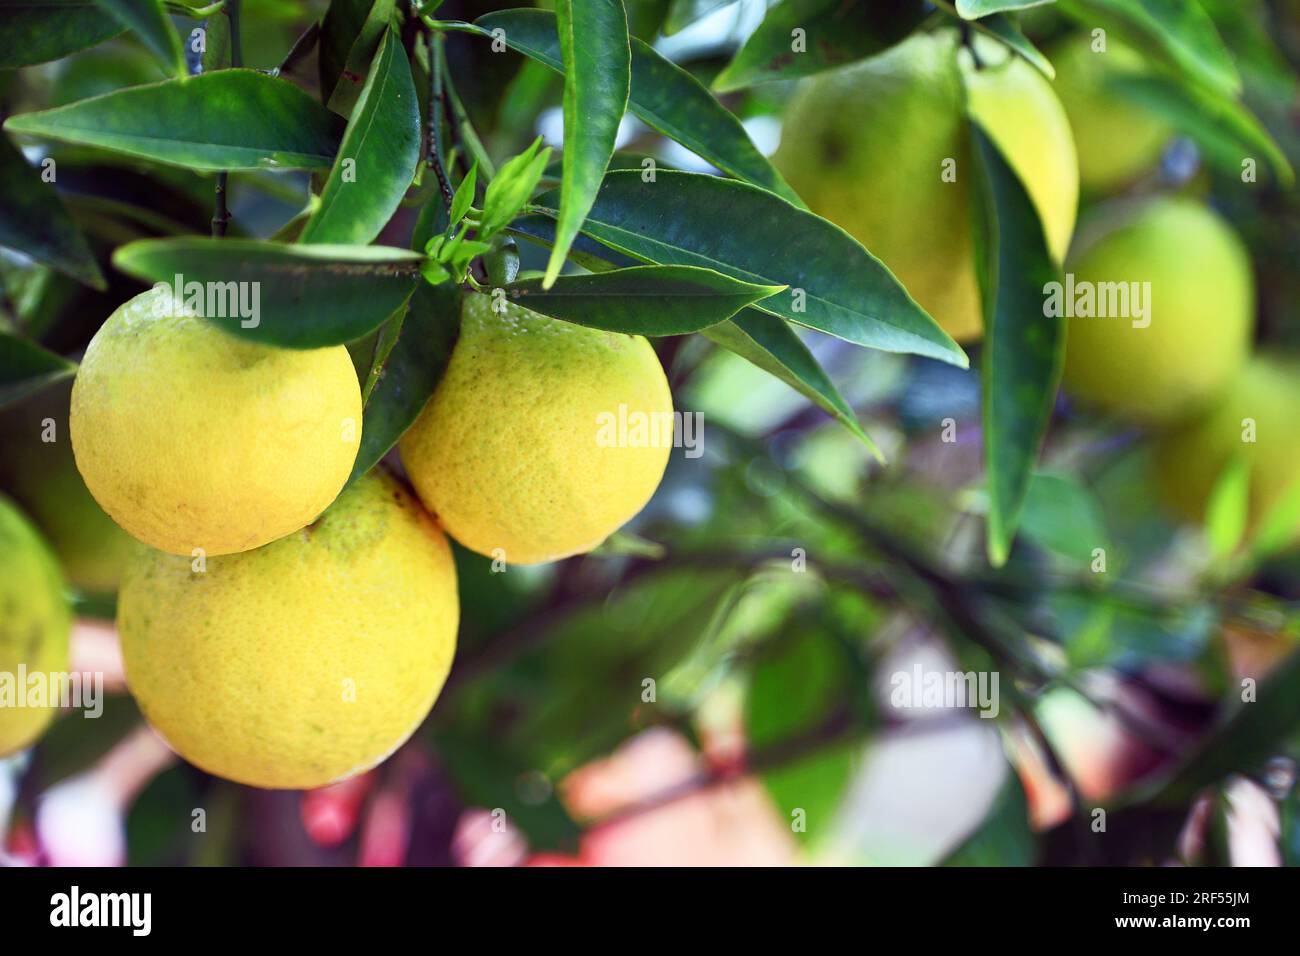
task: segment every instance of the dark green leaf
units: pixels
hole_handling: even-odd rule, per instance
[[[548,291],[541,280],[532,279],[514,283],[505,290],[519,304],[534,311],[580,325],[617,332],[653,336],[688,334],[713,326],[755,302],[781,291],[781,286],[756,285],[731,278],[709,269],[681,266],[637,266],[631,268],[558,278]]]
[[[386,355],[376,354],[378,369],[372,366],[371,373],[377,376],[366,397],[360,447],[350,481],[368,471],[392,448],[419,414],[441,379],[459,331],[460,291],[449,283],[434,287],[421,281],[409,299],[404,318],[399,314],[400,332]]]
[[[9,404],[37,391],[51,383],[75,373],[76,365],[28,340],[0,330],[0,407]]]
[[[162,65],[165,72],[181,77],[187,76],[187,69],[180,41],[159,0],[97,0],[105,16],[115,19],[124,26],[134,31]]]
[[[1005,779],[984,820],[944,861],[944,866],[961,867],[1016,867],[1033,866],[1037,856],[1036,840],[1030,826],[1028,801],[1018,774],[1008,766]]]
[[[106,288],[105,280],[86,242],[69,216],[53,186],[45,181],[36,169],[28,165],[20,151],[4,136],[0,135],[0,244],[60,270],[83,283],[99,289]]]
[[[360,95],[363,84],[369,74],[371,62],[376,55],[382,38],[394,16],[395,0],[375,0],[359,30],[354,36],[341,70],[326,100],[329,109],[343,116],[349,116]]]
[[[965,354],[909,296],[892,273],[840,228],[762,189],[737,181],[700,174],[661,171],[653,182],[644,182],[637,171],[609,172],[582,231],[606,245],[642,261],[706,267],[751,283],[790,286],[789,292],[762,301],[762,310],[863,346],[924,355],[962,366],[968,364]],[[553,191],[537,199],[538,210],[554,216],[556,196]]]
[[[981,184],[982,209],[976,213],[976,242],[986,338],[983,354],[983,418],[989,502],[987,545],[990,562],[1001,566],[1009,553],[1037,455],[1048,423],[1062,371],[1065,327],[1063,318],[1045,316],[1045,285],[1060,279],[1060,271],[1050,253],[1037,212],[1022,183],[984,131],[972,123],[972,134]]]
[[[1053,0],[955,0],[957,11],[962,18],[972,20],[1009,10],[1014,10],[1043,5]]]
[[[232,52],[229,17],[223,12],[208,18],[204,25],[204,47],[201,57],[202,74],[230,68],[232,61]]]
[[[868,16],[861,6],[839,0],[784,0],[769,11],[767,16],[713,83],[713,89],[722,92],[737,90],[759,82],[807,76],[878,53],[907,37],[927,15],[926,4],[918,0],[877,4]],[[805,31],[799,38],[804,49],[793,50],[795,29]]]
[[[421,255],[407,250],[374,246],[302,245],[291,246],[253,240],[186,238],[138,241],[118,249],[113,258],[115,267],[142,280],[173,286],[176,275],[186,283],[211,283],[225,291],[246,290],[245,302],[256,301],[257,316],[245,318],[223,301],[209,319],[235,335],[284,347],[313,348],[344,343],[369,333],[399,308],[416,286]]]
[[[390,31],[386,32],[340,146],[338,156],[321,193],[318,206],[304,228],[299,242],[317,244],[350,244],[363,245],[373,241],[397,209],[412,180],[419,157],[421,138],[419,111],[409,64],[398,37]]]
[[[692,151],[727,174],[770,190],[801,206],[802,202],[750,140],[742,125],[698,81],[642,41],[631,40],[631,82],[628,107],[639,119]],[[563,68],[553,14],[537,10],[512,10],[489,14],[476,21],[477,33],[501,28],[506,44],[560,72]]]
[[[620,123],[627,106],[630,81],[630,42],[622,0],[584,0],[575,6],[572,0],[556,0],[556,22],[564,69],[563,105],[564,127],[563,172],[556,235],[544,278],[544,286],[550,287],[559,275],[569,249],[595,197],[615,146]]]
[[[1050,62],[1021,31],[1011,19],[1001,14],[997,14],[975,21],[972,25],[981,32],[998,40],[1032,65],[1050,80],[1055,78],[1056,71]]]
[[[58,59],[74,52],[94,46],[123,32],[125,28],[116,19],[106,16],[96,0],[0,0],[0,69],[16,68]]]
[[[665,21],[662,32],[666,35],[671,35],[681,30],[692,23],[736,1],[734,0],[673,0]]]
[[[328,168],[334,161],[344,124],[296,86],[254,70],[234,69],[116,91],[55,109],[9,117],[4,126],[9,131],[106,149],[186,168],[209,171],[265,169]]]
[[[742,311],[731,319],[703,331],[705,336],[779,379],[812,401],[846,427],[870,449],[877,459],[883,461],[883,455],[861,426],[853,411],[807,347],[785,320],[750,307]]]

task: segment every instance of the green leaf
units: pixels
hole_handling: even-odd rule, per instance
[[[359,66],[361,72],[350,78],[348,85],[353,86],[353,101],[367,72],[366,67],[377,48],[383,27],[388,23],[394,8],[393,0],[332,0],[322,21],[319,43],[319,66],[321,99],[328,104],[345,70],[351,65],[354,70]]]
[[[207,73],[230,68],[232,61],[232,49],[229,16],[221,14],[210,17],[204,26],[204,49],[201,55],[201,73]]]
[[[1004,781],[983,822],[948,856],[943,865],[953,867],[1018,867],[1033,866],[1037,856],[1036,839],[1030,826],[1028,801],[1018,774],[1008,765]]]
[[[1055,80],[1056,71],[1045,55],[1040,52],[1011,19],[1001,14],[996,14],[973,22],[975,29],[998,40],[1033,66],[1049,80]]]
[[[1244,538],[1249,521],[1250,481],[1251,469],[1249,460],[1242,455],[1231,459],[1214,484],[1207,505],[1205,519],[1205,531],[1212,555],[1221,560],[1230,557]]]
[[[107,17],[96,0],[0,0],[0,21],[4,22],[0,34],[0,70],[22,67],[59,59],[71,53],[94,46],[124,32],[124,26],[114,18]]]
[[[676,33],[692,23],[736,1],[734,0],[673,0],[661,31],[667,36]]]
[[[225,295],[242,291],[245,303],[256,303],[256,316],[242,316],[223,299],[207,318],[232,334],[278,346],[293,348],[313,348],[345,343],[369,333],[396,311],[416,287],[422,256],[409,250],[371,246],[321,245],[285,245],[254,240],[185,238],[138,241],[119,248],[112,257],[115,267],[141,280],[173,286],[176,275],[187,285],[196,282]]]
[[[648,125],[692,151],[727,174],[767,189],[800,206],[803,202],[754,145],[738,119],[726,109],[695,78],[635,37],[631,42],[631,80],[628,109]],[[560,72],[564,71],[553,13],[538,10],[510,10],[481,16],[470,30],[487,36],[494,29],[503,29],[506,44]]]
[[[104,13],[135,32],[162,65],[164,71],[183,78],[188,72],[180,41],[159,0],[97,0]]]
[[[637,266],[625,269],[561,277],[547,290],[543,280],[532,279],[517,282],[505,288],[508,294],[522,306],[542,314],[592,328],[648,336],[679,335],[699,331],[726,320],[741,309],[782,290],[781,286],[759,285],[739,281],[709,269],[683,266]]]
[[[350,115],[360,96],[363,84],[369,74],[372,61],[376,55],[382,38],[394,18],[395,0],[375,0],[358,32],[348,37],[352,42],[341,70],[325,102],[330,110],[344,116]]]
[[[539,136],[525,151],[507,161],[492,180],[485,192],[483,214],[477,234],[479,238],[485,240],[508,225],[518,212],[524,207],[545,170],[550,154],[550,148],[540,149],[541,141]]]
[[[1119,96],[1129,99],[1164,117],[1180,131],[1198,143],[1209,161],[1230,175],[1241,176],[1243,160],[1263,157],[1274,171],[1281,183],[1289,188],[1295,181],[1294,170],[1285,154],[1267,131],[1246,107],[1224,94],[1155,74],[1123,74],[1106,77],[1107,87]]]
[[[717,344],[733,352],[782,381],[809,399],[843,425],[865,445],[883,463],[883,454],[863,429],[852,409],[795,331],[782,318],[749,307],[728,321],[704,330],[703,334]]]
[[[1089,29],[1102,28],[1129,46],[1149,53],[1189,78],[1223,94],[1235,97],[1242,89],[1241,79],[1231,57],[1208,14],[1195,0],[1059,0],[1057,6],[1061,11]]]
[[[83,145],[94,146],[171,165],[203,171],[312,168],[328,168],[333,162],[344,124],[295,85],[253,70],[234,69],[115,91],[58,108],[10,117],[4,124],[8,131]]]
[[[796,78],[813,74],[876,54],[906,38],[927,16],[926,4],[918,0],[880,4],[868,16],[860,6],[840,0],[785,0],[769,10],[766,17],[712,84],[714,90],[721,92],[738,90],[759,82]],[[792,51],[792,34],[797,28],[804,31],[805,50]]]
[[[1009,10],[1017,10],[1047,4],[1053,0],[956,0],[956,10],[963,19],[973,20]]]
[[[625,254],[650,263],[702,266],[751,283],[789,286],[791,291],[762,301],[760,309],[866,347],[924,355],[964,367],[968,361],[965,354],[911,298],[889,270],[839,227],[762,189],[739,181],[692,173],[662,171],[648,184],[637,171],[609,172],[583,228],[585,234]],[[555,192],[538,198],[536,210],[554,216]]]
[[[989,499],[987,546],[990,562],[999,567],[1008,556],[1041,442],[1045,433],[1063,368],[1065,319],[1044,315],[1045,285],[1060,279],[1060,272],[1048,248],[1038,214],[1022,183],[987,134],[974,122],[971,126],[981,186],[982,209],[976,216],[976,240],[985,329],[982,376],[984,440]]]
[[[319,205],[307,223],[298,241],[315,244],[366,244],[374,240],[397,209],[412,180],[419,158],[421,138],[419,110],[409,63],[398,37],[389,30],[384,36],[379,51],[343,137],[338,156],[321,193]]]
[[[74,374],[78,366],[26,339],[4,331],[0,331],[0,407],[21,399],[58,380]]]
[[[1094,548],[1110,549],[1110,540],[1100,503],[1091,490],[1077,477],[1068,473],[1036,472],[1031,476],[1024,502],[1020,523],[1022,534],[1047,550],[1082,564],[1090,563]]]
[[[376,354],[377,361],[371,370],[375,382],[368,381],[360,445],[350,481],[367,472],[394,446],[419,414],[441,379],[457,337],[460,317],[460,290],[449,284],[434,286],[421,282],[411,296],[403,316],[399,314],[389,322],[400,322],[400,332],[386,354]]]
[[[449,219],[450,223],[459,223],[472,206],[475,196],[478,163],[475,163],[457,188],[453,198]]]
[[[555,239],[542,286],[549,289],[559,275],[569,249],[595,197],[615,146],[619,126],[627,106],[630,81],[630,41],[622,0],[586,0],[575,7],[573,0],[556,0],[556,22],[564,66],[563,118],[564,124],[563,174]]]
[[[4,136],[0,135],[0,246],[11,249],[58,269],[81,282],[101,290],[106,289],[106,282],[86,242],[67,212],[53,186],[43,180],[41,174],[27,163],[21,152]]]

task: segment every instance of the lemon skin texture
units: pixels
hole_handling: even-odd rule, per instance
[[[49,690],[51,676],[66,673],[69,666],[69,640],[72,614],[64,589],[64,581],[55,556],[34,527],[9,498],[0,495],[0,676],[14,695],[13,702],[0,697],[0,758],[32,744],[51,721],[57,709],[53,706],[31,706],[30,687],[19,682],[19,666],[24,666],[26,675],[39,674]]]
[[[976,71],[963,61],[955,33],[916,34],[882,55],[801,81],[788,106],[780,145],[773,159],[777,167],[813,211],[843,227],[901,279],[910,294],[955,340],[968,342],[982,335],[982,315],[970,221],[970,185],[975,175],[966,110],[967,85],[973,111],[1024,182],[1044,221],[1050,248],[1063,257],[1073,226],[1077,203],[1077,165],[1068,123],[1046,80],[1018,58],[990,53],[985,69]],[[943,174],[955,161],[955,179],[945,182]]]
[[[1237,457],[1244,459],[1250,471],[1248,528],[1257,529],[1286,498],[1300,489],[1300,444],[1296,431],[1300,416],[1300,358],[1260,354],[1251,358],[1228,389],[1206,415],[1158,437],[1153,455],[1158,483],[1163,496],[1178,514],[1194,522],[1203,521],[1212,491],[1226,467]],[[1244,441],[1245,419],[1253,419],[1255,442]],[[1288,537],[1292,544],[1300,540],[1300,521]]]
[[[437,391],[400,442],[401,459],[423,502],[452,537],[473,551],[520,564],[541,563],[589,551],[641,510],[657,488],[671,451],[670,441],[632,441],[601,442],[601,415],[618,416],[622,405],[631,424],[640,415],[672,415],[672,399],[665,376],[651,345],[642,337],[594,330],[540,315],[510,302],[502,313],[494,313],[489,297],[470,293],[463,301],[461,334]]]
[[[1124,98],[1107,87],[1107,82],[1127,75],[1147,72],[1141,56],[1129,48],[1108,40],[1106,52],[1094,52],[1088,35],[1078,35],[1063,42],[1048,55],[1057,74],[1053,86],[1068,116],[1077,149],[1080,179],[1084,188],[1096,192],[1109,192],[1126,185],[1156,165],[1174,130],[1157,115]]]
[[[362,772],[381,762],[408,738],[428,714],[445,681],[454,652],[459,610],[454,565],[447,540],[415,498],[387,473],[372,472],[356,481],[317,522],[260,549],[207,559],[206,570],[195,572],[190,559],[142,547],[128,568],[119,597],[117,617],[128,685],[147,720],[182,757],[208,772],[244,784],[266,788],[316,788]]]
[[[1134,327],[1134,319],[1123,317],[1069,317],[1064,381],[1068,392],[1085,402],[1125,420],[1147,425],[1168,425],[1203,408],[1234,379],[1250,349],[1255,311],[1253,278],[1247,252],[1230,227],[1205,205],[1188,198],[1161,198],[1138,204],[1127,204],[1103,211],[1099,220],[1085,228],[1066,268],[1077,284],[1150,282],[1149,327]]]
[[[72,393],[71,434],[77,467],[95,500],[125,531],[155,548],[175,554],[228,554],[255,548],[304,527],[330,505],[350,475],[360,440],[362,404],[356,373],[344,346],[298,351],[242,340],[179,308],[165,291],[154,289],[135,297],[114,312],[92,339],[76,377]]]
[[[70,583],[88,594],[106,596],[117,592],[123,565],[135,543],[95,502],[75,466],[68,424],[71,384],[70,379],[50,386],[0,412],[0,487],[14,498],[32,518],[54,550]]]

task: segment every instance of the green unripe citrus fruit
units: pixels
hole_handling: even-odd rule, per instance
[[[165,290],[153,289],[134,298],[115,311],[91,341],[77,375],[72,394],[71,431],[77,466],[96,501],[125,530],[148,545],[175,554],[228,554],[258,547],[299,529],[318,516],[337,495],[351,472],[360,439],[362,408],[358,379],[346,349],[341,346],[309,350],[282,349],[234,337],[179,307]]]
[[[88,491],[74,462],[68,423],[71,379],[52,385],[0,413],[0,443],[5,451],[0,457],[0,486],[17,500],[36,523],[56,553],[69,581],[81,590],[95,595],[109,595],[117,591],[123,564],[135,542],[105,514]]]
[[[775,164],[812,210],[840,225],[890,268],[920,305],[956,340],[970,340],[982,334],[982,317],[970,223],[971,187],[975,174],[965,102],[969,94],[970,109],[1019,175],[1041,215],[1050,247],[1058,258],[1064,255],[1074,225],[1078,188],[1077,162],[1067,120],[1047,81],[1022,59],[981,45],[985,68],[974,70],[951,32],[916,35],[879,56],[802,81],[789,106]]]
[[[454,653],[458,611],[455,570],[448,542],[418,502],[392,476],[376,471],[358,479],[315,523],[259,549],[207,559],[206,568],[196,571],[191,559],[142,547],[125,575],[118,603],[118,622],[128,685],[147,719],[182,757],[207,771],[238,782],[266,788],[317,788],[377,765],[410,736],[427,715],[443,685]]]
[[[1142,57],[1130,49],[1110,40],[1104,52],[1094,51],[1091,39],[1082,34],[1065,41],[1048,56],[1056,70],[1054,88],[1064,107],[1072,129],[1078,155],[1080,179],[1085,188],[1104,192],[1125,185],[1156,164],[1173,130],[1160,116],[1125,98],[1108,85],[1126,76],[1147,72]]]
[[[1120,302],[1109,291],[1128,292],[1128,315],[1075,315],[1068,319],[1065,383],[1069,392],[1091,404],[1137,423],[1170,423],[1208,404],[1236,375],[1249,352],[1254,318],[1254,286],[1248,254],[1230,226],[1204,205],[1189,198],[1162,198],[1107,210],[1082,233],[1065,270],[1076,288],[1093,291],[1097,312],[1103,299]],[[1138,317],[1135,305],[1149,291],[1146,317]]]
[[[1258,530],[1274,512],[1300,490],[1300,443],[1297,439],[1297,424],[1300,420],[1300,359],[1260,355],[1252,358],[1205,416],[1160,436],[1155,445],[1156,472],[1163,495],[1180,514],[1192,521],[1204,521],[1210,496],[1226,467],[1238,458],[1249,468],[1249,528]],[[1300,512],[1292,528],[1281,533],[1292,542],[1300,537]]]
[[[57,561],[34,527],[9,499],[0,495],[0,685],[0,714],[0,757],[32,744],[52,719],[56,709],[46,693],[45,707],[31,697],[27,678],[35,674],[47,689],[55,685],[51,679],[68,671],[71,613]]]
[[[445,374],[432,398],[400,443],[402,460],[421,498],[451,536],[472,551],[522,564],[550,561],[591,550],[641,510],[658,486],[672,448],[672,399],[663,370],[650,344],[642,337],[596,330],[545,317],[510,302],[497,314],[489,297],[472,293],[464,298],[461,332]]]

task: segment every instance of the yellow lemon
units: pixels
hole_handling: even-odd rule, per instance
[[[420,496],[450,535],[473,551],[520,564],[539,563],[589,551],[641,510],[656,489],[666,466],[672,443],[672,400],[664,373],[650,344],[642,337],[595,330],[548,318],[509,302],[497,314],[487,296],[472,294],[465,296],[460,336],[438,390],[399,444],[403,462]]]
[[[1068,319],[1065,383],[1069,392],[1095,406],[1138,423],[1168,424],[1205,406],[1231,382],[1249,353],[1254,316],[1254,288],[1249,258],[1238,237],[1220,217],[1198,201],[1185,198],[1164,198],[1113,207],[1084,229],[1067,265],[1067,290],[1073,285],[1073,317]]]
[[[299,529],[318,516],[338,494],[351,472],[360,439],[362,407],[357,375],[344,346],[292,351],[236,338],[182,309],[163,288],[136,296],[113,313],[91,341],[77,375],[72,394],[71,431],[77,466],[96,501],[119,525],[142,542],[174,554],[227,554],[258,547]]]
[[[207,771],[241,783],[268,788],[314,788],[354,775],[380,763],[411,735],[427,715],[443,685],[454,653],[459,610],[454,566],[448,542],[416,499],[389,475],[376,471],[357,480],[315,523],[259,549],[210,559],[197,571],[191,559],[141,547],[125,575],[119,599],[118,620],[128,684],[146,718],[181,756]]]
[[[75,465],[68,426],[71,383],[69,378],[17,403],[0,413],[0,486],[14,497],[34,520],[53,548],[70,582],[83,591],[100,596],[116,593],[124,563],[135,542],[105,514],[90,494]]]
[[[56,711],[49,698],[49,688],[59,686],[56,678],[67,672],[71,614],[57,560],[34,528],[10,500],[0,495],[0,757],[32,744],[48,724]],[[39,698],[32,692],[37,685],[46,689]]]
[[[982,316],[970,221],[970,185],[975,175],[965,101],[1023,181],[1042,219],[1049,245],[1057,258],[1063,257],[1073,229],[1078,197],[1077,161],[1067,119],[1048,82],[1024,61],[994,46],[980,46],[983,68],[975,70],[952,32],[918,34],[877,57],[802,81],[789,105],[775,164],[813,211],[840,225],[890,268],[916,300],[952,337],[966,342],[982,334]]]

